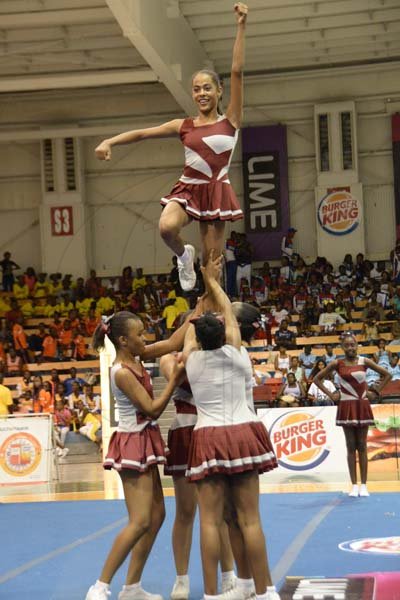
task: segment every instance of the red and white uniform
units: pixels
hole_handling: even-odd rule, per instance
[[[368,388],[366,380],[366,372],[367,368],[364,362],[364,357],[360,356],[354,365],[346,365],[344,360],[338,360],[337,372],[339,381],[340,391],[340,401],[338,406],[336,422],[336,425],[365,426],[374,424],[374,419],[370,404],[367,395]]]
[[[175,406],[176,414],[168,433],[168,444],[169,452],[164,470],[165,475],[184,475],[188,467],[188,458],[193,429],[197,421],[197,410],[193,398],[191,389],[187,379],[179,387],[175,388],[172,396]]]
[[[249,358],[245,349],[239,350],[229,344],[215,350],[203,351],[193,351],[187,359],[186,370],[198,412],[198,419],[193,431],[186,476],[191,480],[198,480],[214,473],[221,473],[229,475],[249,470],[267,471],[277,467],[276,458],[266,428],[249,406],[248,395],[251,385],[247,380],[251,374],[249,370]]]
[[[243,214],[236,196],[229,181],[228,174],[230,164],[238,136],[238,131],[223,114],[216,123],[207,125],[195,126],[193,118],[187,118],[183,121],[180,131],[180,136],[185,152],[185,164],[183,174],[175,185],[170,194],[161,199],[161,203],[165,205],[171,201],[179,202],[190,216],[198,220],[234,220],[243,218]]]
[[[111,437],[107,454],[103,465],[105,469],[113,468],[119,471],[123,469],[131,469],[144,472],[152,465],[166,463],[166,454],[168,450],[165,445],[157,422],[141,413],[132,403],[130,399],[115,385],[115,374],[121,368],[127,368],[138,380],[153,399],[153,390],[150,376],[143,366],[141,377],[125,364],[117,363],[111,368],[111,390],[116,402],[116,407],[119,413],[119,420],[118,427]]]

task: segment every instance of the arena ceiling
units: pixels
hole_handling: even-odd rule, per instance
[[[235,27],[233,0],[0,0],[0,92],[30,92],[38,90],[93,87],[161,81],[185,110],[191,105],[187,87],[189,74],[204,63],[212,66],[220,73],[229,73]],[[247,29],[246,75],[258,75],[272,73],[285,73],[396,61],[400,61],[400,0],[248,0],[250,11]]]

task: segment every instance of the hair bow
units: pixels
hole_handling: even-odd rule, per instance
[[[111,325],[111,321],[115,314],[114,312],[112,315],[106,316],[102,316],[101,319],[101,328],[104,333],[108,335],[110,331]]]

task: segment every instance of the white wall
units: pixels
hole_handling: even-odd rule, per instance
[[[169,271],[171,256],[159,238],[157,226],[160,213],[159,198],[168,192],[181,173],[184,153],[178,140],[157,140],[116,148],[111,163],[99,163],[92,151],[105,134],[95,132],[107,125],[114,124],[108,136],[130,123],[135,127],[151,125],[182,115],[172,98],[157,84],[133,88],[129,86],[101,90],[69,91],[67,99],[63,92],[13,97],[4,95],[0,99],[0,139],[6,123],[14,122],[29,129],[35,123],[44,126],[94,126],[94,135],[83,139],[86,191],[91,233],[92,266],[100,273],[116,273],[125,265],[141,266],[148,272]],[[297,248],[309,261],[316,256],[316,234],[314,194],[317,178],[315,155],[313,108],[315,103],[349,100],[355,100],[357,114],[359,167],[364,199],[367,255],[374,260],[388,255],[395,240],[391,128],[390,115],[391,105],[386,98],[400,98],[400,66],[392,65],[347,70],[255,79],[250,77],[245,83],[245,125],[284,123],[288,126],[289,186],[291,224],[299,230],[296,239]],[[3,211],[15,207],[17,218],[0,230],[18,233],[23,208],[33,210],[40,202],[39,168],[37,151],[38,143],[25,144],[0,143],[0,222],[4,222]],[[240,201],[243,197],[239,143],[232,165],[231,179]],[[21,238],[19,249],[20,257],[33,257],[30,250],[34,237],[32,233]],[[199,238],[196,224],[191,224],[185,232],[185,237],[199,247]],[[226,228],[243,231],[243,222],[237,222]]]

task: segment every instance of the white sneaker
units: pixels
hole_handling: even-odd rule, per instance
[[[369,497],[370,495],[367,489],[367,488],[366,484],[361,484],[359,492],[359,496],[362,497]]]
[[[68,454],[69,452],[69,448],[64,448],[63,450],[62,448],[61,454],[61,458],[65,458]]]
[[[220,600],[243,600],[243,592],[235,586],[227,591],[217,596]]]
[[[124,585],[122,590],[118,595],[118,600],[163,600],[162,596],[157,594],[153,594],[146,591],[141,587],[138,587],[134,589],[126,589]]]
[[[273,590],[267,591],[265,597],[266,600],[280,600],[280,596],[276,590],[275,589]]]
[[[194,268],[194,264],[195,250],[192,245],[185,245],[184,247],[186,252],[190,255],[190,260],[183,262],[177,256],[177,264],[179,276],[180,283],[183,291],[188,291],[192,290],[195,286],[196,282],[196,274]]]
[[[239,580],[236,584],[236,587],[241,594],[242,594],[243,600],[249,600],[256,597],[255,596],[256,594],[254,582],[251,578],[250,583],[251,581],[250,585],[240,585]]]
[[[92,585],[88,591],[85,600],[107,600],[110,595],[111,597],[111,591],[104,588],[103,588],[96,587],[96,585]]]
[[[178,579],[175,582],[170,596],[171,600],[188,600],[190,592],[189,579],[188,577],[186,580]]]
[[[348,495],[350,496],[348,497],[357,497],[359,496],[359,492],[357,484],[353,485],[351,490]]]

